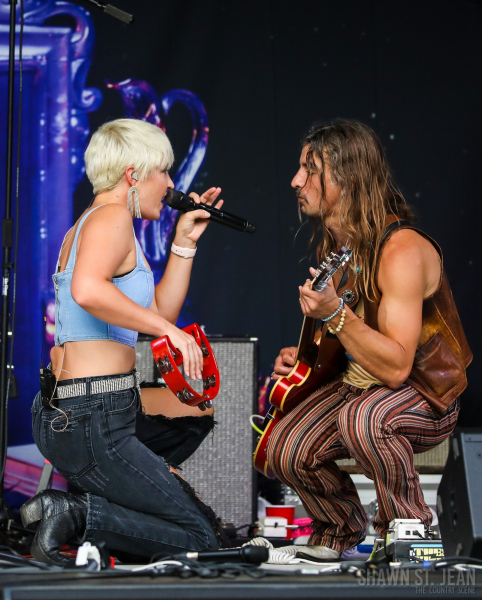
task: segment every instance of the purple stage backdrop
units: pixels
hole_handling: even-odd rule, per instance
[[[51,317],[54,294],[50,276],[54,271],[60,240],[72,224],[73,213],[72,198],[75,189],[84,172],[82,155],[89,130],[87,113],[96,109],[101,101],[100,91],[85,89],[85,79],[90,63],[93,40],[92,22],[88,13],[83,8],[64,2],[26,2],[23,56],[24,81],[20,169],[20,189],[19,252],[17,268],[17,315],[14,363],[20,397],[9,402],[9,445],[31,443],[31,431],[29,406],[38,388],[38,370],[43,338],[43,315]],[[1,2],[0,19],[1,76],[0,91],[3,107],[7,101],[9,10],[8,1]],[[77,28],[42,26],[46,19],[60,13],[68,14],[76,20]],[[6,120],[2,119],[0,127],[0,135],[6,140]],[[5,144],[0,146],[0,161],[5,164]],[[47,337],[51,339],[51,320],[47,324]]]

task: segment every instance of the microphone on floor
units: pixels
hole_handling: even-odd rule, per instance
[[[188,552],[181,556],[188,559],[203,562],[242,563],[259,565],[269,560],[269,548],[265,547],[251,545],[232,549],[210,550],[202,550],[198,552]]]

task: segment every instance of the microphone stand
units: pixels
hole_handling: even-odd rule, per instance
[[[8,401],[11,367],[8,363],[9,337],[10,333],[9,328],[10,292],[11,271],[14,266],[11,262],[11,253],[13,238],[13,222],[11,215],[12,175],[13,161],[13,137],[14,103],[15,51],[16,27],[16,7],[18,0],[9,0],[10,8],[9,53],[8,84],[7,139],[5,217],[2,221],[2,236],[3,256],[2,269],[3,273],[2,290],[1,335],[0,374],[0,529],[8,528],[11,518],[9,510],[3,496],[3,484],[6,461],[7,447],[7,425]]]
[[[16,26],[16,9],[19,0],[9,0],[10,10],[8,87],[7,136],[6,159],[6,173],[5,216],[2,222],[2,241],[3,253],[2,270],[3,274],[2,287],[1,320],[0,338],[1,342],[0,359],[0,530],[12,529],[22,529],[13,524],[12,517],[4,497],[4,478],[7,455],[7,432],[8,400],[10,383],[13,365],[8,364],[11,331],[9,326],[10,316],[10,292],[11,271],[15,265],[11,262],[11,253],[13,242],[13,220],[11,216],[13,152],[14,108],[15,56]],[[123,22],[130,25],[133,21],[133,16],[109,4],[105,5],[95,0],[87,0],[106,13]]]

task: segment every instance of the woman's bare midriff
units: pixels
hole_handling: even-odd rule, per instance
[[[52,368],[58,380],[125,373],[132,371],[136,363],[135,349],[131,346],[108,340],[67,342],[62,346],[56,346],[51,349],[51,356]],[[62,364],[62,372],[60,370]]]

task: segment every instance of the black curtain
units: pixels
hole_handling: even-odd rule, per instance
[[[481,221],[481,69],[482,10],[479,3],[466,0],[411,0],[384,2],[377,0],[301,0],[281,3],[269,0],[138,1],[116,0],[115,6],[135,14],[136,23],[128,28],[92,8],[97,39],[88,85],[102,89],[105,99],[99,110],[91,114],[92,130],[107,120],[124,116],[123,105],[117,91],[106,88],[106,81],[116,82],[129,78],[149,81],[159,94],[178,87],[193,91],[206,105],[210,124],[210,137],[206,158],[192,189],[199,192],[212,185],[222,186],[227,210],[249,219],[259,228],[253,237],[212,224],[200,242],[190,293],[193,314],[209,333],[246,334],[260,338],[260,370],[268,375],[280,347],[297,344],[302,321],[297,286],[305,280],[315,259],[306,258],[310,231],[306,225],[298,232],[297,204],[290,186],[299,158],[301,133],[314,121],[342,117],[361,120],[374,128],[382,139],[396,179],[418,217],[418,225],[443,245],[445,266],[475,359],[469,371],[469,386],[463,397],[462,425],[482,425],[478,376],[481,363],[480,269],[481,255],[477,230]],[[177,156],[182,157],[189,145],[191,130],[186,108],[178,106],[164,120]],[[75,208],[78,215],[92,197],[89,183],[83,182],[76,191]]]

